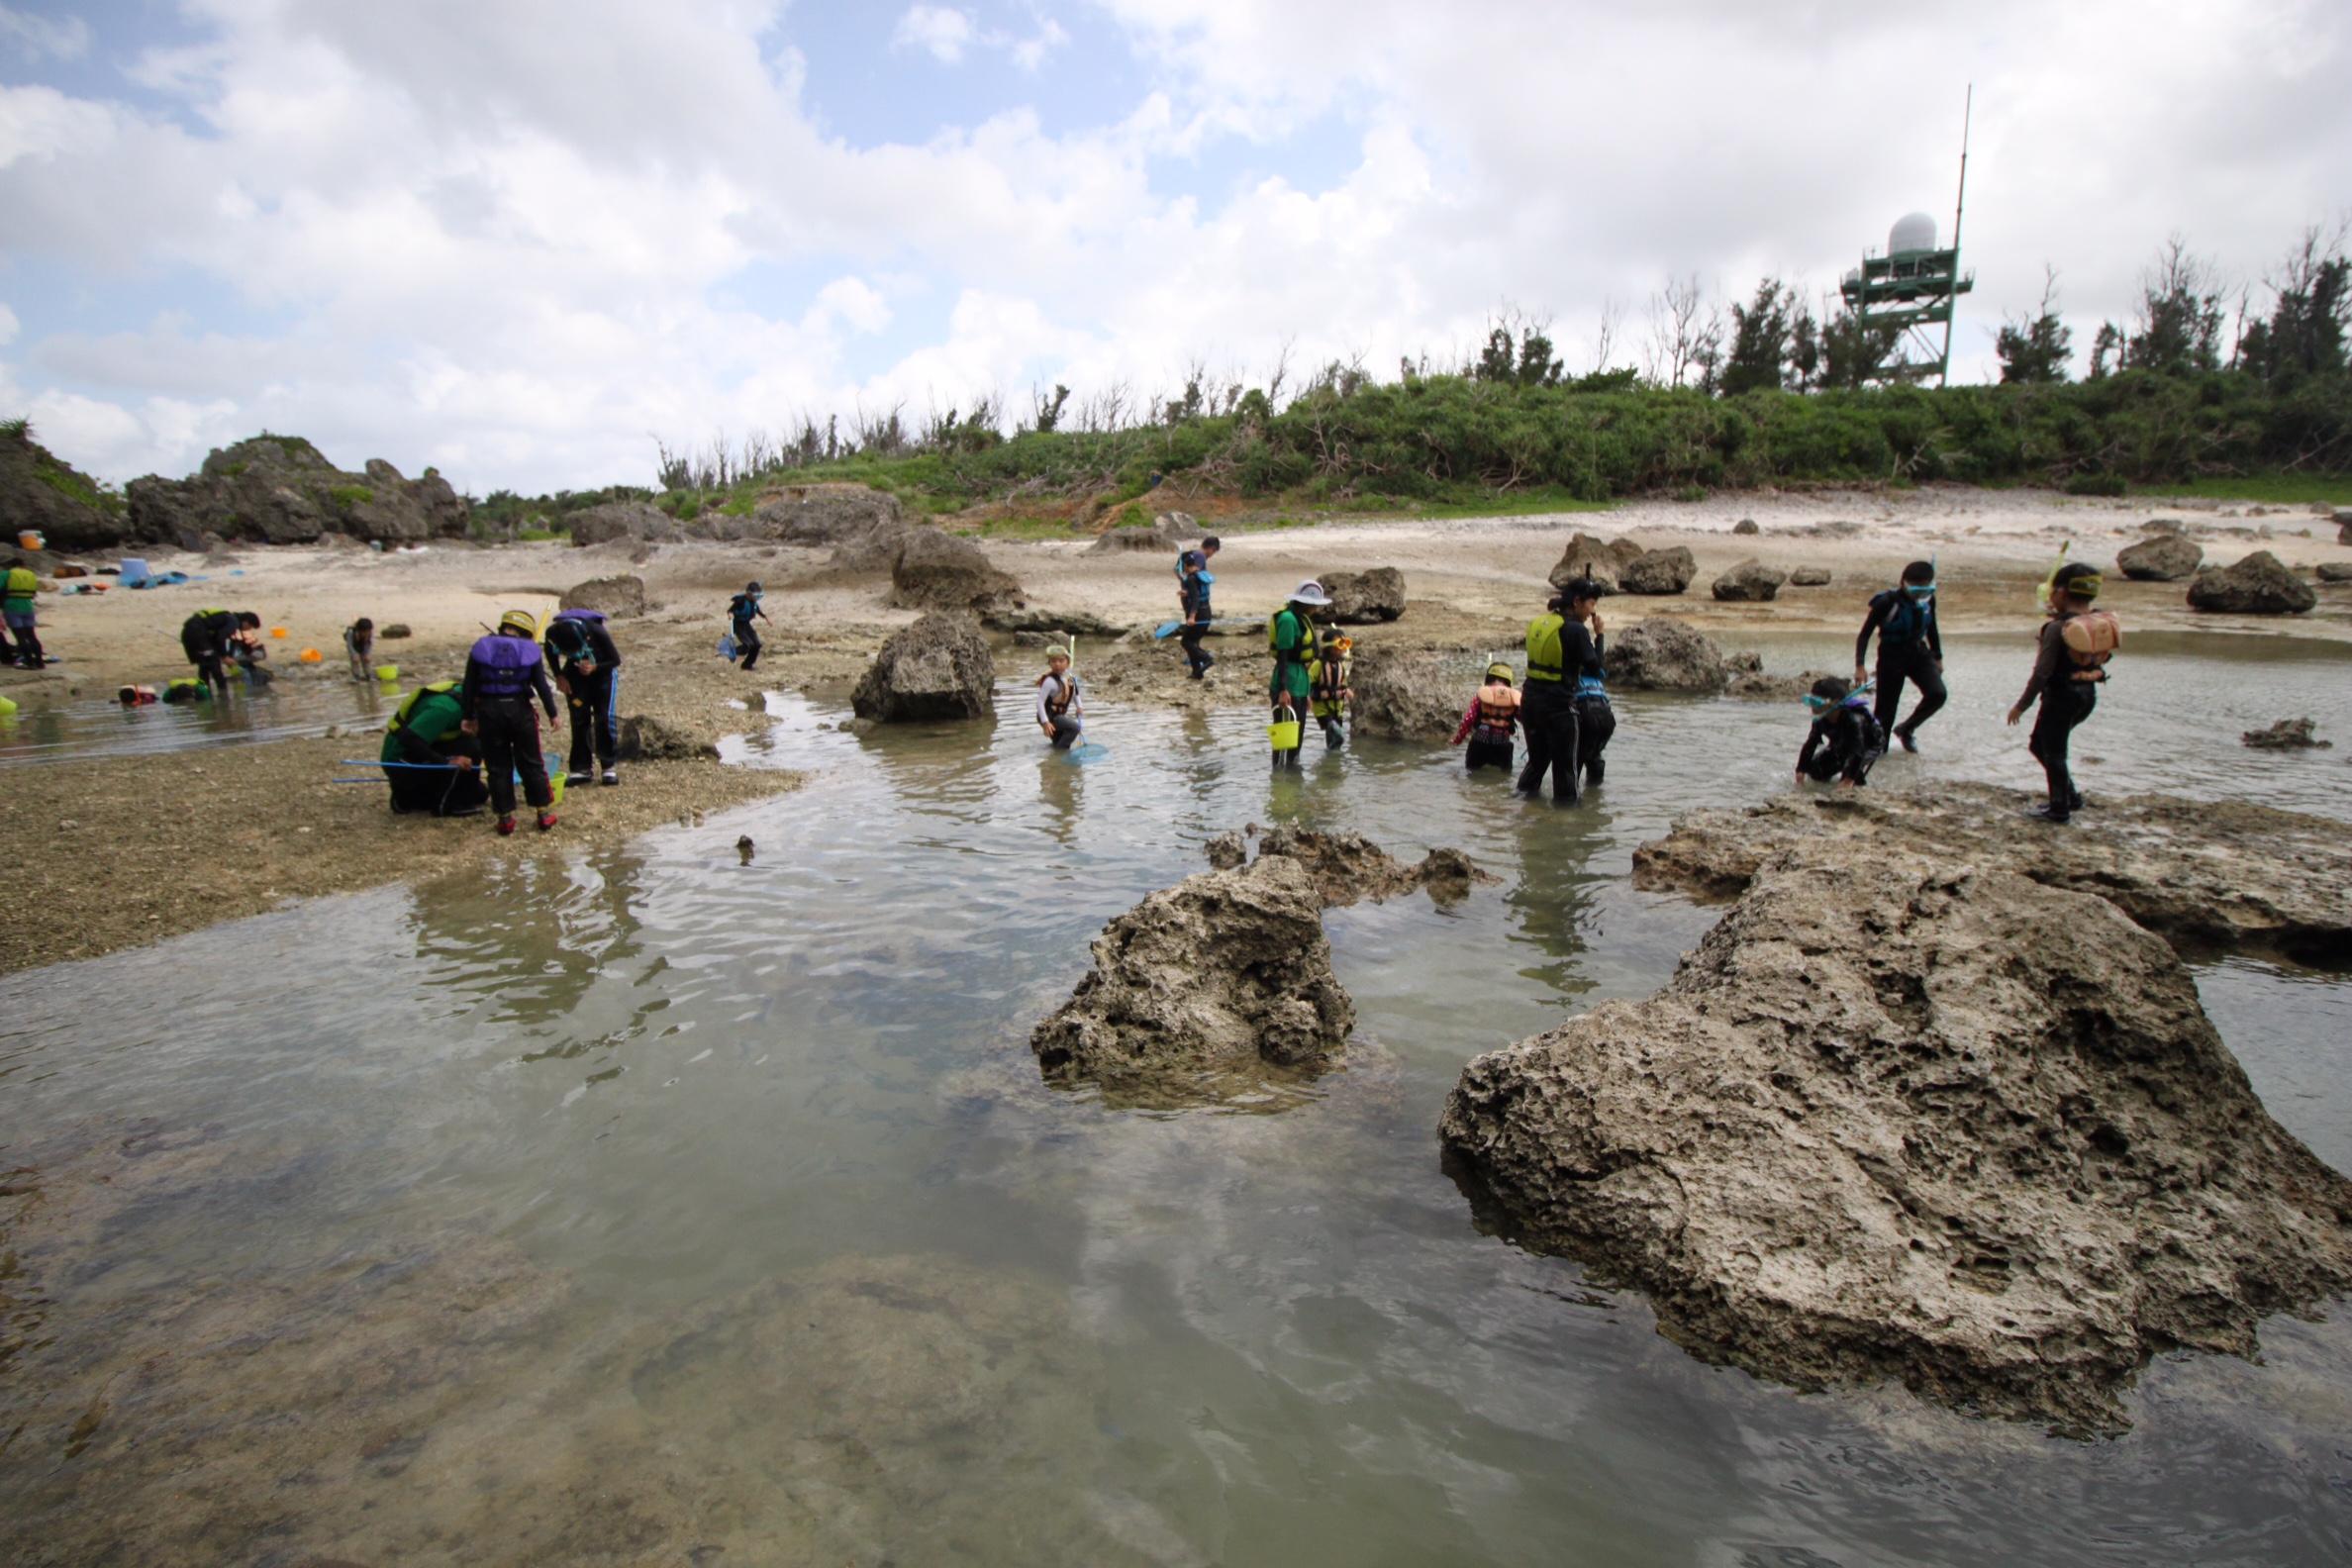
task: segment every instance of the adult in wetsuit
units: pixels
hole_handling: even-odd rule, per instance
[[[2051,581],[2050,616],[2040,631],[2034,667],[2025,690],[2006,718],[2013,728],[2038,699],[2039,711],[2029,738],[2029,751],[2044,768],[2047,803],[2030,815],[2054,824],[2064,824],[2085,804],[2071,777],[2069,754],[2071,734],[2097,707],[2097,687],[2107,679],[2105,666],[2079,666],[2065,643],[2065,625],[2070,620],[2091,610],[2102,585],[2101,574],[2089,563],[2073,562],[2061,566]]]
[[[489,793],[473,759],[480,747],[464,735],[462,703],[456,682],[446,681],[426,685],[403,701],[389,723],[379,755],[389,784],[391,809],[396,813],[427,813],[444,818],[479,813]]]
[[[1268,624],[1269,650],[1274,654],[1274,666],[1268,686],[1272,724],[1296,723],[1303,729],[1308,717],[1312,684],[1309,663],[1316,644],[1316,632],[1308,611],[1313,608],[1329,606],[1330,600],[1319,583],[1312,580],[1302,583]],[[1300,768],[1300,746],[1296,743],[1273,752],[1273,767],[1277,770]]]
[[[196,668],[196,678],[223,696],[228,691],[228,665],[234,659],[241,642],[240,633],[259,630],[261,620],[255,613],[219,610],[199,610],[183,623],[181,637],[185,655]]]
[[[1933,563],[1914,560],[1904,567],[1899,585],[1875,595],[1857,639],[1854,683],[1862,684],[1869,643],[1875,631],[1879,639],[1875,715],[1881,729],[1888,732],[1910,751],[1916,751],[1915,730],[1945,704],[1948,694],[1942,675],[1942,653],[1934,607],[1935,583]],[[1920,697],[1909,717],[1900,726],[1895,723],[1906,680],[1916,687]]]
[[[555,686],[566,695],[570,713],[570,740],[567,784],[584,785],[592,781],[592,767],[600,766],[603,785],[617,786],[617,691],[622,658],[610,635],[603,612],[586,609],[562,610],[549,622],[541,648],[554,672]]]
[[[1839,778],[1845,788],[1865,785],[1869,771],[1885,750],[1884,732],[1867,702],[1852,694],[1848,683],[1830,675],[1815,682],[1807,702],[1817,710],[1797,762],[1797,776],[1824,783]]]
[[[557,711],[532,615],[512,610],[501,619],[498,631],[477,640],[470,652],[461,694],[462,732],[479,737],[490,797],[498,816],[497,832],[509,835],[515,831],[516,777],[520,774],[527,800],[538,812],[538,826],[543,833],[556,826],[534,699],[551,724]]]
[[[1526,742],[1526,762],[1516,785],[1518,792],[1530,798],[1541,797],[1545,772],[1551,772],[1554,803],[1572,806],[1580,800],[1580,735],[1576,692],[1584,676],[1602,674],[1601,651],[1585,623],[1597,619],[1597,605],[1603,591],[1590,580],[1572,581],[1548,602],[1546,613],[1529,622],[1525,641],[1528,664],[1519,719]]]
[[[1178,635],[1193,680],[1201,680],[1217,659],[1201,646],[1213,619],[1212,590],[1215,578],[1207,569],[1222,545],[1218,536],[1206,536],[1197,549],[1180,552],[1178,567],[1181,630]]]

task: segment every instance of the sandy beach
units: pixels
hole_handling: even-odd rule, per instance
[[[2328,517],[2309,510],[2216,503],[2080,500],[2035,491],[1930,490],[1717,496],[1699,503],[1644,501],[1596,512],[1492,519],[1363,521],[1228,531],[1217,567],[1222,615],[1262,615],[1304,577],[1387,565],[1406,573],[1410,606],[1402,621],[1357,632],[1363,647],[1511,647],[1547,593],[1545,575],[1575,533],[1691,548],[1699,572],[1684,596],[1611,600],[1611,625],[1672,615],[1715,635],[1858,628],[1866,599],[1913,557],[1936,557],[1946,629],[2031,628],[2034,584],[2068,539],[2074,556],[2106,564],[2155,517],[2178,518],[2218,565],[2266,548],[2295,568],[2352,558]],[[818,549],[709,543],[582,548],[546,543],[381,552],[342,545],[239,549],[227,556],[148,555],[153,567],[205,573],[209,580],[156,591],[43,596],[44,639],[64,661],[40,674],[0,671],[0,691],[30,713],[51,703],[101,701],[120,684],[180,676],[177,626],[198,605],[250,609],[290,635],[271,646],[284,681],[344,681],[340,632],[359,615],[414,631],[378,652],[403,666],[402,686],[460,673],[465,647],[507,607],[549,613],[562,589],[590,578],[633,571],[647,583],[648,613],[614,624],[626,659],[622,713],[656,717],[700,746],[746,729],[761,691],[789,688],[840,699],[886,635],[914,615],[885,607],[886,579],[837,579]],[[555,833],[497,839],[483,819],[438,822],[391,816],[377,791],[326,787],[335,760],[376,740],[358,732],[147,756],[51,761],[6,769],[21,851],[0,865],[0,899],[42,915],[0,931],[0,972],[96,955],[318,895],[462,871],[489,855],[558,855],[792,787],[792,774],[726,767],[709,753],[630,765],[622,788],[578,791]],[[984,544],[991,559],[1023,583],[1032,610],[1144,627],[1173,613],[1171,562],[1159,551],[1097,553],[1077,539]],[[2131,629],[2352,639],[2352,587],[2322,584],[2318,610],[2296,617],[2209,616],[2188,610],[2181,583],[2129,582],[2112,573],[2106,601]],[[1105,701],[1252,702],[1262,679],[1249,638],[1225,638],[1217,680],[1187,691],[1172,643],[1130,645],[1118,658],[1168,678],[1102,682]],[[749,677],[713,653],[728,596],[754,577],[768,586],[769,651]],[[1771,604],[1715,603],[1705,588],[1719,571],[1751,556],[1773,565],[1826,568],[1828,587],[1784,589]],[[305,645],[328,655],[311,669],[294,661]],[[1000,649],[1000,674],[1029,655]]]

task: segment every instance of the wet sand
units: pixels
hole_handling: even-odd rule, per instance
[[[2033,629],[2032,588],[2069,538],[2076,557],[2107,563],[2150,517],[2182,518],[2215,563],[2267,547],[2295,566],[2351,558],[2329,520],[2308,509],[2070,499],[2032,491],[1932,490],[1722,496],[1696,503],[1640,501],[1604,512],[1497,519],[1333,522],[1306,528],[1231,532],[1216,565],[1222,614],[1262,615],[1304,577],[1386,564],[1406,572],[1410,609],[1398,624],[1356,629],[1360,646],[1510,649],[1548,592],[1544,577],[1576,532],[1692,548],[1699,572],[1684,596],[1610,600],[1605,619],[1618,629],[1649,615],[1674,615],[1714,635],[1858,628],[1865,599],[1916,555],[1938,558],[1947,630]],[[412,682],[459,673],[465,646],[508,606],[550,612],[561,589],[592,577],[635,571],[648,582],[649,614],[614,624],[626,657],[622,712],[659,718],[700,745],[743,729],[762,689],[844,694],[882,638],[914,616],[884,607],[885,580],[831,577],[822,551],[765,545],[571,546],[544,543],[382,553],[343,545],[241,549],[229,558],[149,555],[153,566],[210,573],[210,581],[168,589],[42,599],[46,642],[68,660],[43,674],[0,673],[0,692],[27,706],[103,697],[124,681],[159,683],[182,673],[176,628],[199,604],[250,608],[291,635],[271,645],[285,679],[342,679],[341,629],[355,616],[410,625],[415,636],[377,647]],[[567,800],[558,831],[499,840],[482,818],[443,822],[390,816],[378,792],[327,786],[334,760],[375,740],[366,734],[6,769],[18,851],[0,862],[0,907],[39,914],[0,926],[0,972],[111,952],[320,894],[464,871],[487,855],[557,854],[792,787],[791,775],[730,768],[708,755],[631,765],[619,790],[584,790]],[[1173,613],[1171,563],[1162,552],[1089,553],[1086,540],[987,543],[989,556],[1025,584],[1032,608],[1146,626]],[[1218,705],[1256,702],[1264,677],[1257,638],[1228,636],[1216,644],[1224,663],[1206,688],[1185,683],[1174,644],[1081,642],[1081,665],[1107,700]],[[2134,583],[2112,576],[2107,601],[2133,631],[2172,628],[2352,639],[2352,588],[2323,586],[2318,610],[2296,618],[2212,617],[2188,611],[2182,583]],[[752,677],[715,656],[726,598],[755,576],[769,587],[769,650]],[[1827,588],[1785,588],[1772,604],[1716,604],[1706,591],[1715,574],[1750,555],[1779,566],[1820,565],[1833,575]],[[328,654],[322,673],[288,667],[304,645]],[[1005,649],[999,673],[1019,678],[1031,654]]]

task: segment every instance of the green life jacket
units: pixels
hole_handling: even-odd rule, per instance
[[[1525,638],[1525,647],[1528,661],[1527,680],[1559,682],[1564,678],[1564,655],[1562,641],[1563,617],[1556,612],[1543,615],[1530,622]]]
[[[461,683],[453,679],[423,684],[403,700],[388,723],[386,729],[388,734],[399,731],[407,725],[418,707],[429,695],[454,693]]]
[[[12,568],[7,572],[4,590],[0,590],[0,595],[11,600],[23,599],[28,601],[39,591],[40,583],[38,575],[29,568],[20,566]]]

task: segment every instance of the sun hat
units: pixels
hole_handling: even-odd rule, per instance
[[[1302,583],[1290,596],[1290,602],[1316,606],[1327,606],[1332,602],[1318,581],[1309,580]]]

